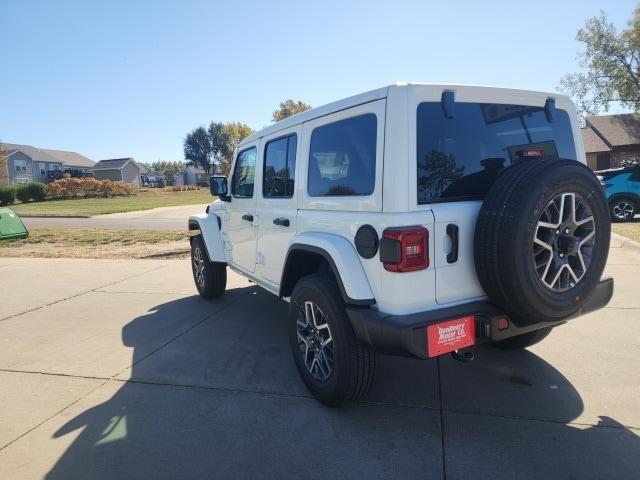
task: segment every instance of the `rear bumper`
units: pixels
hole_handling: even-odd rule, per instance
[[[487,301],[476,302],[435,310],[406,315],[390,315],[368,308],[348,308],[347,311],[357,337],[365,344],[380,352],[429,359],[426,342],[426,329],[429,325],[474,314],[476,323],[476,344],[497,342],[527,332],[561,324],[571,319],[606,306],[613,294],[613,278],[606,278],[601,280],[584,304],[581,310],[568,317],[556,322],[541,322],[524,326],[519,326],[509,320],[508,328],[498,330],[498,319],[505,316],[504,312]]]

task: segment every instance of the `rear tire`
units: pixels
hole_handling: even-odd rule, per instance
[[[619,197],[610,202],[610,212],[612,221],[617,222],[628,222],[633,220],[638,210],[636,203],[633,199],[625,197]]]
[[[372,385],[375,369],[375,353],[357,340],[346,311],[345,305],[332,276],[323,272],[303,277],[295,286],[291,296],[288,317],[290,344],[296,366],[303,381],[313,396],[321,402],[330,406],[338,406],[364,398]]]
[[[220,297],[225,291],[226,287],[226,265],[223,263],[213,262],[209,261],[208,254],[201,234],[191,238],[191,262],[194,281],[197,289],[201,297],[208,299],[212,299]]]
[[[538,343],[544,339],[550,334],[553,327],[548,327],[515,336],[495,343],[494,346],[501,349],[508,350],[516,350],[523,349]]]

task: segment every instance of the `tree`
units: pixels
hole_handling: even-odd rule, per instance
[[[4,144],[0,140],[0,186],[8,183],[7,159]]]
[[[234,150],[240,141],[241,141],[248,136],[254,133],[254,130],[246,124],[239,122],[230,122],[225,125],[225,130],[227,134],[227,139],[228,141],[224,156],[220,164],[221,170],[224,175],[228,175],[230,169],[233,161],[233,156]]]
[[[636,112],[640,110],[640,6],[634,10],[632,19],[628,23],[628,28],[618,33],[613,23],[609,22],[606,13],[601,11],[599,16],[588,19],[584,27],[578,30],[576,39],[585,44],[585,50],[579,53],[578,58],[583,71],[566,75],[560,80],[560,90],[574,97],[580,114],[594,115],[602,111],[608,111],[612,103],[617,103]]]
[[[311,105],[299,100],[295,101],[292,99],[287,99],[279,103],[279,108],[275,110],[272,115],[272,121],[275,122],[282,120],[291,116],[295,114],[303,112],[312,108]]]
[[[184,141],[184,156],[188,164],[200,167],[209,175],[211,168],[211,162],[213,155],[213,149],[210,135],[204,127],[199,127],[187,134],[187,135]]]
[[[233,152],[238,143],[247,136],[253,133],[253,129],[247,125],[239,122],[232,122],[226,123],[216,122],[212,122],[209,127],[208,131],[211,141],[214,165],[225,175],[228,175],[233,159]]]
[[[162,173],[166,184],[173,183],[173,176],[178,173],[184,170],[186,166],[185,162],[173,161],[157,161],[146,165],[149,171],[156,171]]]
[[[211,122],[208,131],[212,147],[213,157],[216,167],[221,168],[228,154],[229,147],[231,140],[230,136],[223,122]]]

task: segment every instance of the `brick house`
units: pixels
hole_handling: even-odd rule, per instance
[[[600,170],[624,166],[625,164],[640,163],[640,113],[623,114],[587,117],[585,121],[585,127],[581,129],[588,165],[594,170]]]

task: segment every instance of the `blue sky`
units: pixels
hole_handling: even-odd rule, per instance
[[[296,2],[136,1],[63,1],[1,0],[0,5],[0,57],[3,69],[0,79],[0,136],[5,142],[76,151],[93,159],[130,156],[140,161],[182,160],[182,141],[187,131],[211,121],[242,121],[257,129],[269,124],[273,110],[283,98],[302,99],[316,106],[399,80],[465,83],[554,91],[562,75],[577,69],[575,58],[579,47],[574,35],[586,19],[605,9],[618,28],[623,28],[637,3],[625,0],[517,1],[346,1]]]

